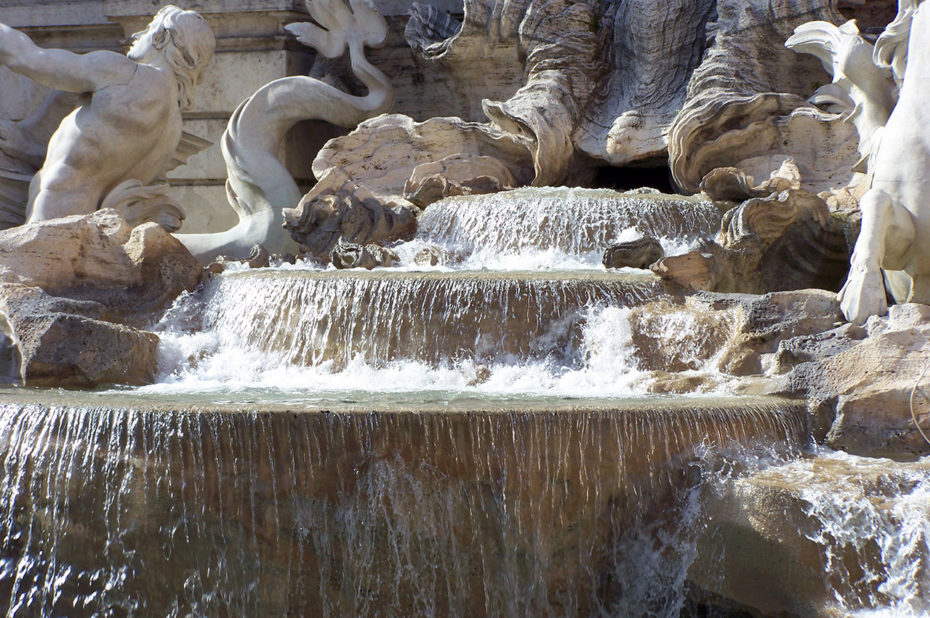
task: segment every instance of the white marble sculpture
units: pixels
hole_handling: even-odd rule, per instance
[[[839,26],[823,21],[809,22],[798,27],[784,45],[798,53],[806,53],[817,57],[833,78],[833,82],[818,89],[810,99],[817,106],[837,108],[846,113],[846,119],[856,127],[859,137],[858,150],[861,158],[854,169],[863,173],[867,171],[869,157],[874,152],[882,131],[895,105],[894,88],[890,70],[876,65],[873,61],[874,47],[862,37],[855,21],[851,20]]]
[[[296,252],[297,246],[283,228],[282,209],[296,206],[302,195],[296,183],[278,157],[279,147],[287,131],[298,121],[312,119],[325,121],[342,127],[353,128],[365,119],[386,112],[393,103],[393,93],[389,78],[365,59],[365,46],[380,46],[387,36],[387,24],[370,0],[350,0],[347,6],[343,0],[307,0],[308,11],[317,23],[294,23],[285,27],[302,42],[328,58],[338,58],[348,48],[353,74],[369,89],[366,96],[352,96],[320,80],[304,76],[285,77],[266,84],[242,103],[234,113],[222,138],[222,149],[227,168],[227,196],[239,217],[239,224],[224,232],[201,234],[182,234],[176,235],[198,259],[205,263],[220,255],[241,259],[247,257],[252,247],[258,243],[273,253]]]
[[[168,186],[146,187],[170,167],[182,137],[182,111],[192,106],[194,90],[202,71],[212,57],[216,42],[208,24],[199,14],[168,5],[159,11],[145,30],[134,35],[134,43],[126,56],[105,50],[81,55],[64,50],[38,48],[26,35],[0,24],[0,63],[50,88],[82,94],[81,104],[63,120],[50,139],[44,163],[31,182],[27,207],[27,222],[36,222],[68,215],[92,213],[106,200],[109,206],[149,210],[167,206],[168,210],[142,217],[158,219],[168,227],[177,228],[183,215],[164,197]]]
[[[926,85],[930,76],[930,11],[922,0],[899,0],[897,16],[876,41],[872,57],[854,56],[855,61],[843,69],[853,86],[845,89],[850,93],[869,93],[864,102],[860,102],[864,114],[878,120],[884,105],[893,95],[892,82],[887,82],[885,97],[876,94],[882,82],[876,81],[876,71],[869,64],[891,70],[897,90],[897,100],[883,129],[870,128],[872,134],[860,136],[867,146],[869,188],[860,201],[862,217],[861,229],[852,258],[849,276],[839,295],[842,311],[851,322],[863,324],[871,315],[882,315],[887,311],[885,281],[896,300],[930,304],[930,246],[918,240],[930,237],[930,215],[926,199],[930,186],[930,111]]]

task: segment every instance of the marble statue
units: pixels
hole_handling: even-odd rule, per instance
[[[350,95],[320,80],[305,76],[284,77],[268,83],[243,102],[233,114],[223,135],[221,145],[227,169],[227,197],[239,216],[239,224],[224,232],[199,234],[178,234],[177,238],[203,263],[221,255],[241,259],[247,257],[252,247],[258,243],[273,253],[296,252],[297,246],[284,229],[282,209],[297,206],[302,194],[293,178],[278,157],[279,146],[290,128],[300,120],[322,120],[342,127],[353,128],[364,120],[387,111],[393,103],[393,91],[388,77],[368,62],[365,56],[365,46],[381,46],[387,35],[387,23],[369,0],[308,0],[307,7],[316,24],[306,22],[289,24],[286,28],[302,43],[313,48],[326,58],[338,58],[348,49],[353,74],[369,89],[366,96]]]
[[[859,96],[855,107],[872,120],[856,124],[867,150],[868,189],[860,200],[862,219],[861,230],[852,256],[849,276],[839,295],[842,311],[849,321],[862,324],[872,315],[883,315],[887,312],[886,285],[896,301],[930,304],[930,247],[917,239],[930,237],[930,215],[927,211],[926,195],[930,185],[930,141],[926,130],[930,116],[927,106],[926,83],[930,76],[930,59],[927,55],[927,42],[930,38],[930,12],[922,0],[899,0],[897,16],[877,39],[872,55],[848,54],[852,61],[834,69],[835,75],[846,74],[833,83],[849,82],[843,89],[854,99]],[[897,91],[897,98],[883,128],[875,127]],[[879,78],[880,69],[890,70],[893,82]],[[810,26],[795,36],[808,37],[818,26]]]
[[[51,136],[44,162],[30,184],[26,214],[29,223],[70,215],[94,213],[105,201],[112,208],[139,206],[148,213],[143,218],[154,218],[176,230],[183,215],[165,196],[167,185],[152,187],[150,183],[161,176],[171,164],[182,138],[182,112],[192,106],[195,86],[214,52],[215,42],[211,29],[199,14],[169,5],[159,11],[145,30],[136,34],[127,56],[104,50],[79,55],[62,49],[40,49],[26,35],[0,24],[0,64],[52,89],[80,94],[80,105],[67,115]]]

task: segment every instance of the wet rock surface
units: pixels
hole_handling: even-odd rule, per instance
[[[863,328],[844,322],[834,293],[823,290],[802,290],[762,295],[702,293],[676,300],[653,301],[634,308],[630,313],[631,341],[639,369],[653,372],[651,389],[658,392],[684,392],[717,387],[721,378],[731,380],[730,388],[781,394],[808,400],[812,436],[820,443],[858,455],[910,460],[930,453],[930,446],[917,425],[930,437],[930,371],[924,372],[930,363],[930,308],[914,304],[891,306],[888,316],[872,318]]]
[[[341,242],[335,247],[330,255],[330,261],[337,269],[362,268],[370,270],[374,268],[390,266],[396,263],[399,259],[395,251],[373,244],[363,245]]]
[[[627,267],[644,269],[664,257],[665,253],[660,243],[652,238],[645,237],[640,239],[616,244],[607,249],[603,257],[603,263],[606,268],[618,268]]]
[[[761,467],[738,478],[708,484],[704,493],[706,525],[697,542],[697,560],[689,569],[689,579],[703,589],[737,602],[754,615],[826,616],[847,615],[857,609],[898,607],[905,615],[908,602],[921,595],[920,590],[901,585],[898,561],[920,560],[927,547],[920,540],[921,531],[907,524],[926,520],[929,509],[921,497],[928,471],[927,463],[893,464],[887,460],[858,458],[826,452],[788,463]]]

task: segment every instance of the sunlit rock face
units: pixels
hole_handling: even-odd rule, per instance
[[[687,99],[670,130],[668,145],[669,161],[675,181],[685,191],[696,191],[702,178],[714,168],[731,166],[740,168],[760,181],[779,168],[786,158],[793,158],[801,169],[802,188],[815,192],[845,186],[853,175],[852,168],[857,161],[855,129],[839,115],[826,113],[806,102],[816,88],[832,80],[815,58],[798,57],[783,45],[798,25],[816,19],[840,24],[845,20],[829,0],[804,0],[785,2],[771,0],[735,1],[724,0],[718,2],[716,19],[711,30],[715,40],[689,82]]]
[[[63,386],[91,386],[110,383],[143,384],[155,379],[157,335],[134,328],[154,313],[161,311],[183,291],[193,290],[201,280],[201,267],[185,248],[159,225],[151,223],[131,228],[115,210],[102,210],[86,216],[72,216],[36,224],[29,224],[0,232],[0,312],[7,331],[1,339],[6,368],[1,371],[7,381],[32,385]]]

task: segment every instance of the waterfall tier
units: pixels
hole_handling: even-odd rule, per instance
[[[376,368],[401,359],[435,366],[451,362],[529,362],[546,360],[561,366],[575,366],[584,362],[581,342],[588,316],[595,307],[631,307],[655,295],[662,289],[653,275],[614,274],[603,272],[571,273],[535,272],[431,272],[248,271],[217,276],[200,295],[188,297],[164,321],[166,329],[214,332],[219,350],[248,349],[271,355],[293,365],[318,366],[326,363],[336,372],[356,359]]]
[[[684,598],[683,584],[699,524],[692,497],[702,475],[699,463],[709,453],[762,444],[797,449],[808,439],[803,404],[774,401],[704,404],[680,401],[671,405],[588,410],[346,413],[127,409],[114,402],[103,408],[9,403],[0,407],[0,440],[5,454],[0,482],[0,600],[8,615],[372,615],[511,615],[676,614]]]
[[[442,246],[464,258],[470,268],[485,266],[495,268],[514,263],[523,268],[541,264],[554,266],[582,255],[590,265],[600,264],[602,254],[613,243],[645,235],[662,240],[668,253],[687,246],[698,239],[714,236],[719,230],[722,213],[712,202],[698,198],[643,192],[620,193],[602,189],[532,188],[487,195],[446,198],[427,207],[419,221],[414,247],[431,244]],[[540,251],[546,253],[551,261],[541,261]]]

